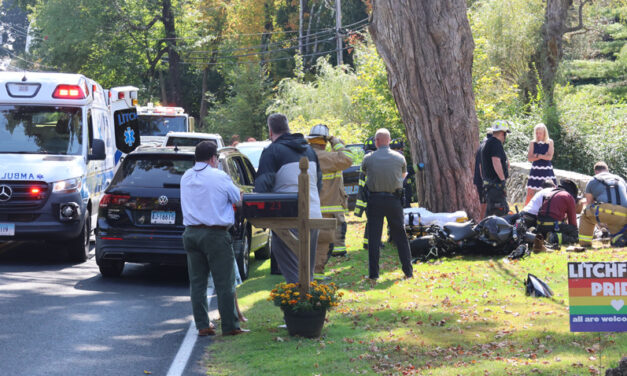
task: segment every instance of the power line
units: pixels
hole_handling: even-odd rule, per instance
[[[253,53],[234,55],[224,55],[212,56],[211,58],[215,59],[228,58],[235,58],[255,56],[260,55],[271,54],[271,53],[287,51],[299,48],[298,44],[293,46],[270,50],[253,52]],[[315,41],[302,44],[304,46],[315,44],[322,43],[330,41],[335,40],[335,36],[325,39],[321,41],[317,40]],[[188,56],[185,60],[204,60],[208,57],[198,56]],[[365,28],[367,26],[363,25],[352,32],[357,32]]]
[[[34,68],[35,66],[52,69],[56,71],[60,70],[58,69],[60,68],[50,66],[35,62],[27,60],[17,55],[16,55],[6,48],[2,46],[0,46],[0,48],[14,58],[18,59],[27,63],[28,64],[32,65]]]
[[[210,58],[236,58],[253,56],[285,51],[292,50],[300,47],[298,46],[291,46],[289,47],[276,49],[272,50],[260,51],[246,54],[234,55],[225,55],[213,56]],[[312,42],[307,43],[302,45],[303,46],[309,45],[317,43],[322,43],[336,39],[334,38],[328,38],[320,41]],[[201,56],[189,56],[188,59],[192,59],[201,60],[207,59],[207,57]]]
[[[270,59],[259,61],[241,62],[231,62],[235,65],[246,64],[255,64],[277,61],[290,60],[294,58],[294,56],[287,56],[289,57],[277,58]],[[204,63],[184,61],[179,62],[188,65],[214,65],[227,64],[227,62]],[[310,57],[323,55],[335,52],[337,52],[337,48],[333,48],[335,49],[320,52],[302,55],[302,57]],[[352,46],[347,46],[341,49],[346,50],[354,47]]]
[[[287,31],[282,30],[280,31],[269,31],[257,33],[250,33],[232,34],[221,36],[224,38],[229,38],[247,36],[260,36],[267,35],[286,34],[297,33],[298,31],[287,30]],[[177,37],[167,38],[151,37],[146,39],[153,40],[200,40],[204,37],[191,37]],[[343,26],[342,28],[347,28],[351,27],[360,23],[368,23],[369,18],[367,17],[348,25]],[[335,27],[332,28],[316,29],[312,30],[323,33],[331,31],[335,33]]]
[[[285,40],[273,42],[266,44],[260,44],[246,47],[242,47],[229,49],[222,49],[202,50],[190,51],[190,53],[202,53],[225,52],[240,51],[244,50],[260,48],[265,47],[282,45],[288,42],[294,42],[298,41],[299,37],[297,36]],[[317,37],[321,34],[333,35],[335,38],[336,29],[328,29],[327,31],[308,34],[305,38]],[[367,19],[362,20],[345,26],[341,29],[346,29],[354,26],[362,22],[362,25],[355,26],[359,30],[363,29],[363,26],[367,25],[368,23],[363,24],[363,20],[367,21]]]

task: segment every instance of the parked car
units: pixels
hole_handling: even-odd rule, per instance
[[[173,148],[169,147],[139,148],[125,157],[120,166],[99,205],[96,234],[96,261],[103,276],[107,277],[120,276],[126,262],[140,263],[185,264],[186,260],[182,239],[184,228],[180,200],[180,181],[183,174],[194,165],[194,148],[190,147]],[[236,223],[229,229],[234,241],[233,245],[236,259],[242,279],[248,278],[249,268],[250,252],[255,252],[255,257],[259,259],[269,258],[270,248],[268,231],[252,227],[236,208]],[[230,175],[235,185],[245,192],[251,192],[254,185],[254,169],[247,157],[231,147],[219,149],[219,167]]]
[[[168,132],[165,137],[162,146],[190,146],[195,147],[199,143],[205,140],[209,140],[214,141],[219,148],[225,147],[222,137],[218,134],[195,132]]]
[[[239,151],[248,157],[253,165],[256,171],[258,168],[261,154],[266,147],[272,143],[268,139],[263,141],[245,142],[238,143],[236,147]]]

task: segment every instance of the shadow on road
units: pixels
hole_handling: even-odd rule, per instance
[[[127,263],[121,276],[117,278],[104,278],[99,273],[96,275],[78,282],[75,286],[76,289],[92,291],[115,292],[131,287],[140,287],[151,289],[156,289],[166,287],[189,287],[188,275],[186,267],[165,265],[139,264],[131,264]]]
[[[73,265],[68,259],[67,248],[42,241],[11,241],[9,242],[0,242],[0,264],[4,265],[21,266],[30,268],[35,265],[40,266],[47,266],[49,270],[60,269]]]

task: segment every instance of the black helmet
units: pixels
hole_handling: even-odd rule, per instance
[[[366,152],[370,151],[374,151],[377,150],[374,140],[374,136],[372,137],[370,137],[366,140],[364,144],[364,148]]]
[[[398,138],[392,140],[389,146],[392,149],[396,150],[400,150],[404,148],[404,143],[402,139]]]
[[[564,189],[565,190],[577,201],[578,192],[578,188],[576,184],[572,180],[564,178],[565,179],[561,179],[558,188]]]

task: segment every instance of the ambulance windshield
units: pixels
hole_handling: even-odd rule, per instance
[[[165,116],[143,115],[139,114],[138,119],[140,132],[141,136],[164,136],[169,132],[187,132],[186,119],[184,116]]]
[[[80,108],[45,106],[0,106],[0,153],[43,154],[80,155],[82,151],[82,113]]]

